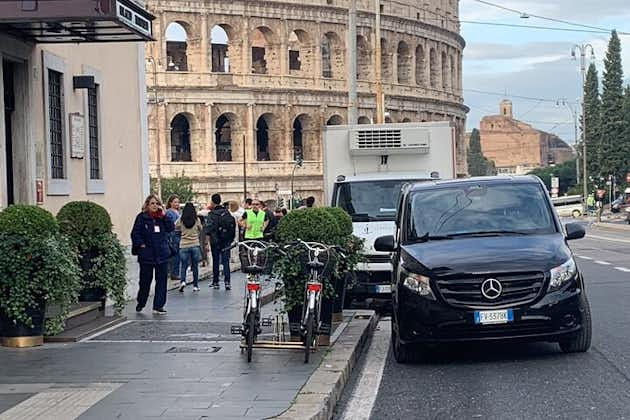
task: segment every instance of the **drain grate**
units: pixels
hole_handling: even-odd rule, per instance
[[[201,348],[195,347],[172,347],[165,351],[165,353],[188,353],[186,354],[195,353],[216,353],[222,349],[222,347],[205,347]]]

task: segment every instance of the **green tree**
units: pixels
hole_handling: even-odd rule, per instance
[[[182,203],[185,203],[194,200],[195,196],[192,179],[188,177],[182,172],[180,176],[179,174],[172,178],[161,178],[162,201],[165,203],[169,196],[173,195],[177,195]],[[157,186],[156,179],[151,179],[151,189],[154,194],[157,194]]]
[[[617,33],[613,30],[605,60],[605,68],[603,82],[600,135],[600,176],[606,177],[610,174],[616,175],[619,179],[625,172],[624,163],[626,159],[623,152],[626,148],[624,136],[624,123],[625,119],[623,113],[624,100],[623,83],[623,73],[621,59],[621,46]]]
[[[473,129],[468,149],[468,171],[471,176],[483,176],[496,174],[495,163],[484,157],[481,147],[480,137],[480,133],[478,129]]]
[[[588,173],[597,176],[600,172],[602,158],[599,131],[600,122],[601,102],[599,91],[599,79],[597,69],[594,63],[590,63],[584,87],[584,108],[586,124],[586,129],[585,133],[587,149],[587,155]],[[584,125],[581,120],[582,129],[584,132]]]
[[[626,181],[625,173],[630,172],[630,86],[626,86],[624,93],[623,113],[624,117],[623,154],[624,158],[623,165],[623,172],[626,172],[621,174],[622,178],[617,178],[618,183],[625,185],[625,179]]]
[[[528,174],[538,176],[546,185],[549,191],[551,190],[551,177],[554,176],[559,178],[559,194],[563,195],[570,191],[577,185],[576,176],[576,160],[574,159],[552,167],[537,168]]]

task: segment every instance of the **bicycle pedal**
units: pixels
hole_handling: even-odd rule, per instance
[[[230,333],[234,335],[239,335],[243,334],[243,329],[241,325],[233,326],[235,325],[231,326]]]
[[[261,325],[264,327],[269,327],[273,326],[273,318],[262,318],[261,321]]]

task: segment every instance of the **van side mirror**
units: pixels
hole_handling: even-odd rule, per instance
[[[577,223],[569,223],[565,225],[566,233],[566,239],[569,240],[581,239],[585,237],[586,232],[583,226]]]
[[[396,249],[394,235],[386,235],[388,236],[383,236],[376,239],[374,246],[375,250],[379,252],[394,252]]]

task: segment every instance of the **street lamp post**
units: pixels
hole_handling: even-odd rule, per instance
[[[161,177],[161,156],[160,133],[159,103],[158,94],[157,69],[157,64],[155,60],[152,56],[146,57],[146,61],[152,65],[153,73],[153,84],[154,102],[155,110],[156,132],[156,149],[157,155],[156,178],[156,186],[158,197],[162,198]]]
[[[291,197],[290,210],[293,210],[294,202],[294,178],[296,169],[303,166],[303,158],[300,156],[298,156],[295,161],[294,164],[291,177]]]
[[[586,66],[587,60],[586,53],[590,48],[590,59],[594,60],[595,57],[593,48],[591,44],[583,44],[581,45],[574,45],[571,51],[572,58],[576,59],[579,52],[580,58],[580,67],[582,79],[582,157],[582,162],[583,166],[582,170],[583,182],[583,206],[584,214],[587,214],[587,205],[586,200],[588,195],[587,178],[588,180],[587,169],[587,156],[586,133],[585,95],[584,91],[586,79]]]

